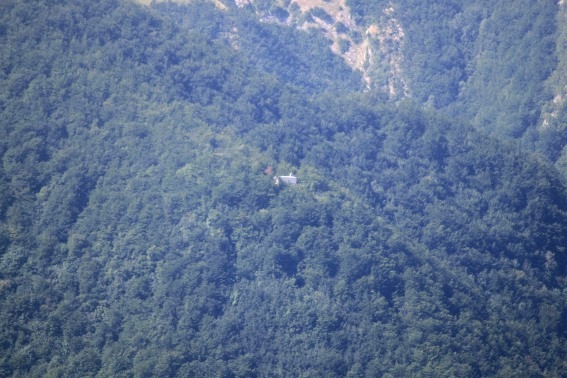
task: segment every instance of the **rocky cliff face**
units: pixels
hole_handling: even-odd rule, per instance
[[[313,29],[318,30],[331,41],[331,50],[344,58],[346,63],[354,69],[361,72],[365,81],[367,90],[376,91],[390,99],[399,99],[409,95],[410,91],[402,69],[403,56],[401,51],[404,41],[405,34],[400,22],[395,16],[395,5],[391,3],[383,9],[378,22],[367,26],[356,23],[345,0],[304,0],[286,1],[282,0],[270,1],[246,0],[234,0],[234,4],[238,7],[251,7],[262,21],[281,24],[304,30]],[[230,9],[230,0],[210,0],[217,8],[226,11]],[[140,3],[149,5],[151,0],[135,0]],[[229,37],[234,40],[237,36],[237,31],[233,31]],[[178,3],[190,3],[192,0],[174,0]],[[155,0],[160,3],[165,0]]]
[[[402,70],[402,56],[401,49],[404,42],[404,31],[399,21],[394,16],[394,4],[390,4],[382,10],[378,23],[374,23],[368,26],[360,25],[356,23],[345,0],[312,0],[278,1],[276,5],[267,9],[256,6],[260,1],[248,0],[234,0],[239,7],[250,6],[255,8],[258,15],[266,22],[277,22],[303,29],[313,29],[320,30],[331,42],[332,51],[343,57],[350,66],[363,74],[367,90],[377,91],[385,95],[390,99],[399,99],[409,94],[409,89]]]

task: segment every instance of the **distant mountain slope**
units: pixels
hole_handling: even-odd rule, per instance
[[[564,89],[562,84],[564,55],[563,44],[565,3],[550,1],[535,1],[512,2],[504,0],[492,2],[480,1],[405,1],[395,2],[393,15],[404,31],[404,41],[401,47],[401,75],[405,78],[410,96],[420,102],[441,110],[452,117],[470,120],[473,125],[499,137],[520,140],[525,148],[542,153],[552,161],[563,167],[562,151],[567,144],[567,139],[562,121],[552,122],[552,119],[563,119],[562,100]],[[356,18],[367,25],[377,21],[381,2],[351,0],[349,4]],[[555,109],[554,116],[550,119],[548,109]],[[560,168],[564,176],[566,171]]]
[[[385,1],[347,0],[273,1],[213,1],[217,8],[229,13],[239,8],[247,9],[264,23],[274,23],[319,33],[330,41],[329,48],[363,76],[365,88],[375,95],[395,101],[409,97],[422,104],[441,110],[451,117],[470,120],[472,125],[499,137],[520,140],[525,148],[542,153],[555,164],[565,176],[567,135],[563,126],[565,86],[563,82],[565,53],[563,49],[565,3],[547,0],[515,2],[503,0],[489,2],[476,0],[461,2],[446,0],[421,1],[405,0],[395,2]],[[231,35],[236,37],[239,32],[236,28]]]
[[[250,10],[232,5],[228,12],[208,2],[143,6],[130,2],[100,1],[49,2],[8,0],[0,6],[0,376],[216,376],[239,377],[302,376],[558,376],[567,375],[567,192],[552,165],[545,159],[415,101],[389,102],[364,89],[363,78],[332,52],[320,34],[259,21]],[[299,178],[296,186],[276,185],[272,176],[291,172]]]

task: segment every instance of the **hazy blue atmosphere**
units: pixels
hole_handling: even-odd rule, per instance
[[[567,377],[567,4],[550,0],[310,0],[151,2],[123,0],[2,0],[0,12],[0,377]]]

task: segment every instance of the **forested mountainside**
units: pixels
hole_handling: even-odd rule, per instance
[[[459,114],[459,98],[429,107],[418,94],[392,101],[367,88],[366,78],[330,49],[328,39],[315,30],[301,30],[259,19],[254,9],[216,2],[162,3],[144,6],[126,1],[2,1],[0,7],[0,376],[222,377],[402,376],[469,377],[492,376],[563,376],[567,374],[567,191],[552,161],[501,135],[498,139],[475,123],[473,106]],[[273,177],[291,172],[298,178],[298,185],[275,185]],[[362,20],[371,13],[351,7]]]
[[[332,43],[331,49],[344,58],[349,65],[363,74],[367,89],[390,100],[397,100],[408,97],[425,106],[439,110],[450,117],[465,119],[474,126],[500,138],[520,140],[525,149],[539,152],[555,163],[563,175],[567,175],[566,81],[567,74],[565,49],[567,30],[567,7],[564,1],[545,0],[531,1],[440,0],[430,1],[402,0],[320,0],[272,1],[238,0],[237,4],[251,9],[261,20],[320,33]]]

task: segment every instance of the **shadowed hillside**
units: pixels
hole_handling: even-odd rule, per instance
[[[249,377],[368,376],[561,376],[566,374],[567,194],[557,171],[547,158],[472,126],[473,118],[450,116],[451,111],[425,105],[416,97],[394,103],[365,88],[363,75],[351,69],[318,32],[259,21],[255,12],[231,4],[228,12],[209,2],[144,6],[125,1],[26,2],[9,0],[0,3],[0,253],[0,376],[197,376]],[[274,184],[274,175],[295,174],[298,185]]]

